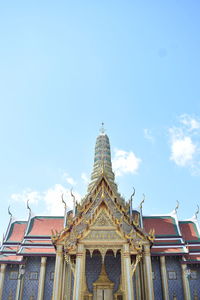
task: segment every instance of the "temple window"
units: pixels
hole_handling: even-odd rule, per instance
[[[177,279],[177,275],[175,271],[168,271],[168,279],[171,280],[176,280]]]
[[[38,278],[38,272],[30,272],[29,275],[29,279],[32,280],[37,280]]]
[[[54,272],[50,272],[50,280],[54,280]]]
[[[16,271],[11,271],[9,275],[9,279],[12,280],[17,280],[18,278],[18,272]]]
[[[197,279],[197,271],[195,270],[191,270],[190,274],[190,278],[193,279]]]

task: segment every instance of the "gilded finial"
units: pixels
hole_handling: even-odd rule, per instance
[[[195,215],[196,220],[199,213],[199,205],[197,205],[197,210],[195,214]]]
[[[177,199],[177,204],[175,208],[175,212],[176,214],[179,207],[179,201]]]

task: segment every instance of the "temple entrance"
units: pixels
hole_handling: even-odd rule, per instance
[[[102,269],[99,277],[97,281],[93,283],[93,300],[113,300],[113,290],[114,284],[108,277],[105,269],[105,265],[103,263],[102,265]]]

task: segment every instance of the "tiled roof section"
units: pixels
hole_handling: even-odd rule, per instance
[[[17,263],[22,262],[23,258],[23,256],[11,255],[0,255],[0,263]]]
[[[19,246],[17,245],[18,246],[6,245],[2,247],[1,252],[3,253],[7,252],[5,253],[10,253],[14,252],[15,253],[19,250]]]
[[[184,255],[185,261],[185,262],[192,263],[200,263],[200,253],[196,254],[197,255],[193,254],[195,255],[190,255],[188,254],[189,255]]]
[[[200,236],[197,227],[195,223],[191,221],[180,221],[179,224],[180,229],[184,239],[185,239],[186,242],[191,242],[195,241],[196,242],[200,242]]]
[[[181,247],[155,247],[157,248],[153,247],[152,246],[151,251],[152,255],[156,255],[160,254],[164,255],[165,254],[172,254],[176,255],[181,254],[179,255],[185,254],[187,250],[186,250],[184,246]]]
[[[154,242],[154,245],[179,245],[183,244],[183,242],[181,238],[168,239],[164,238],[161,239],[160,237],[160,239],[156,238]]]
[[[16,221],[11,224],[10,229],[5,242],[20,243],[22,240],[23,239],[27,224],[27,222],[25,221]]]
[[[147,233],[148,232],[153,228],[155,229],[155,236],[158,237],[162,237],[166,236],[170,237],[175,237],[179,236],[179,233],[175,219],[171,216],[147,216],[143,218],[144,227]]]
[[[56,255],[55,250],[53,246],[51,247],[22,247],[19,253],[24,255],[27,256],[25,255],[40,254],[55,255],[55,253]]]
[[[52,245],[52,243],[51,239],[25,239],[23,243],[24,246],[24,244],[28,245],[26,244],[31,245],[38,245],[36,244],[43,245]]]
[[[50,237],[52,233],[51,232],[52,228],[54,230],[60,231],[63,229],[63,225],[64,219],[63,217],[43,216],[45,217],[38,216],[40,217],[33,217],[30,222],[27,232],[27,236],[39,237],[46,236]]]

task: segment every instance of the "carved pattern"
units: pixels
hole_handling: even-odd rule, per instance
[[[86,236],[84,240],[118,240],[122,238],[114,231],[109,231],[99,230],[97,231],[92,231]]]
[[[113,226],[113,223],[106,214],[104,210],[103,210],[93,225],[94,226]]]

